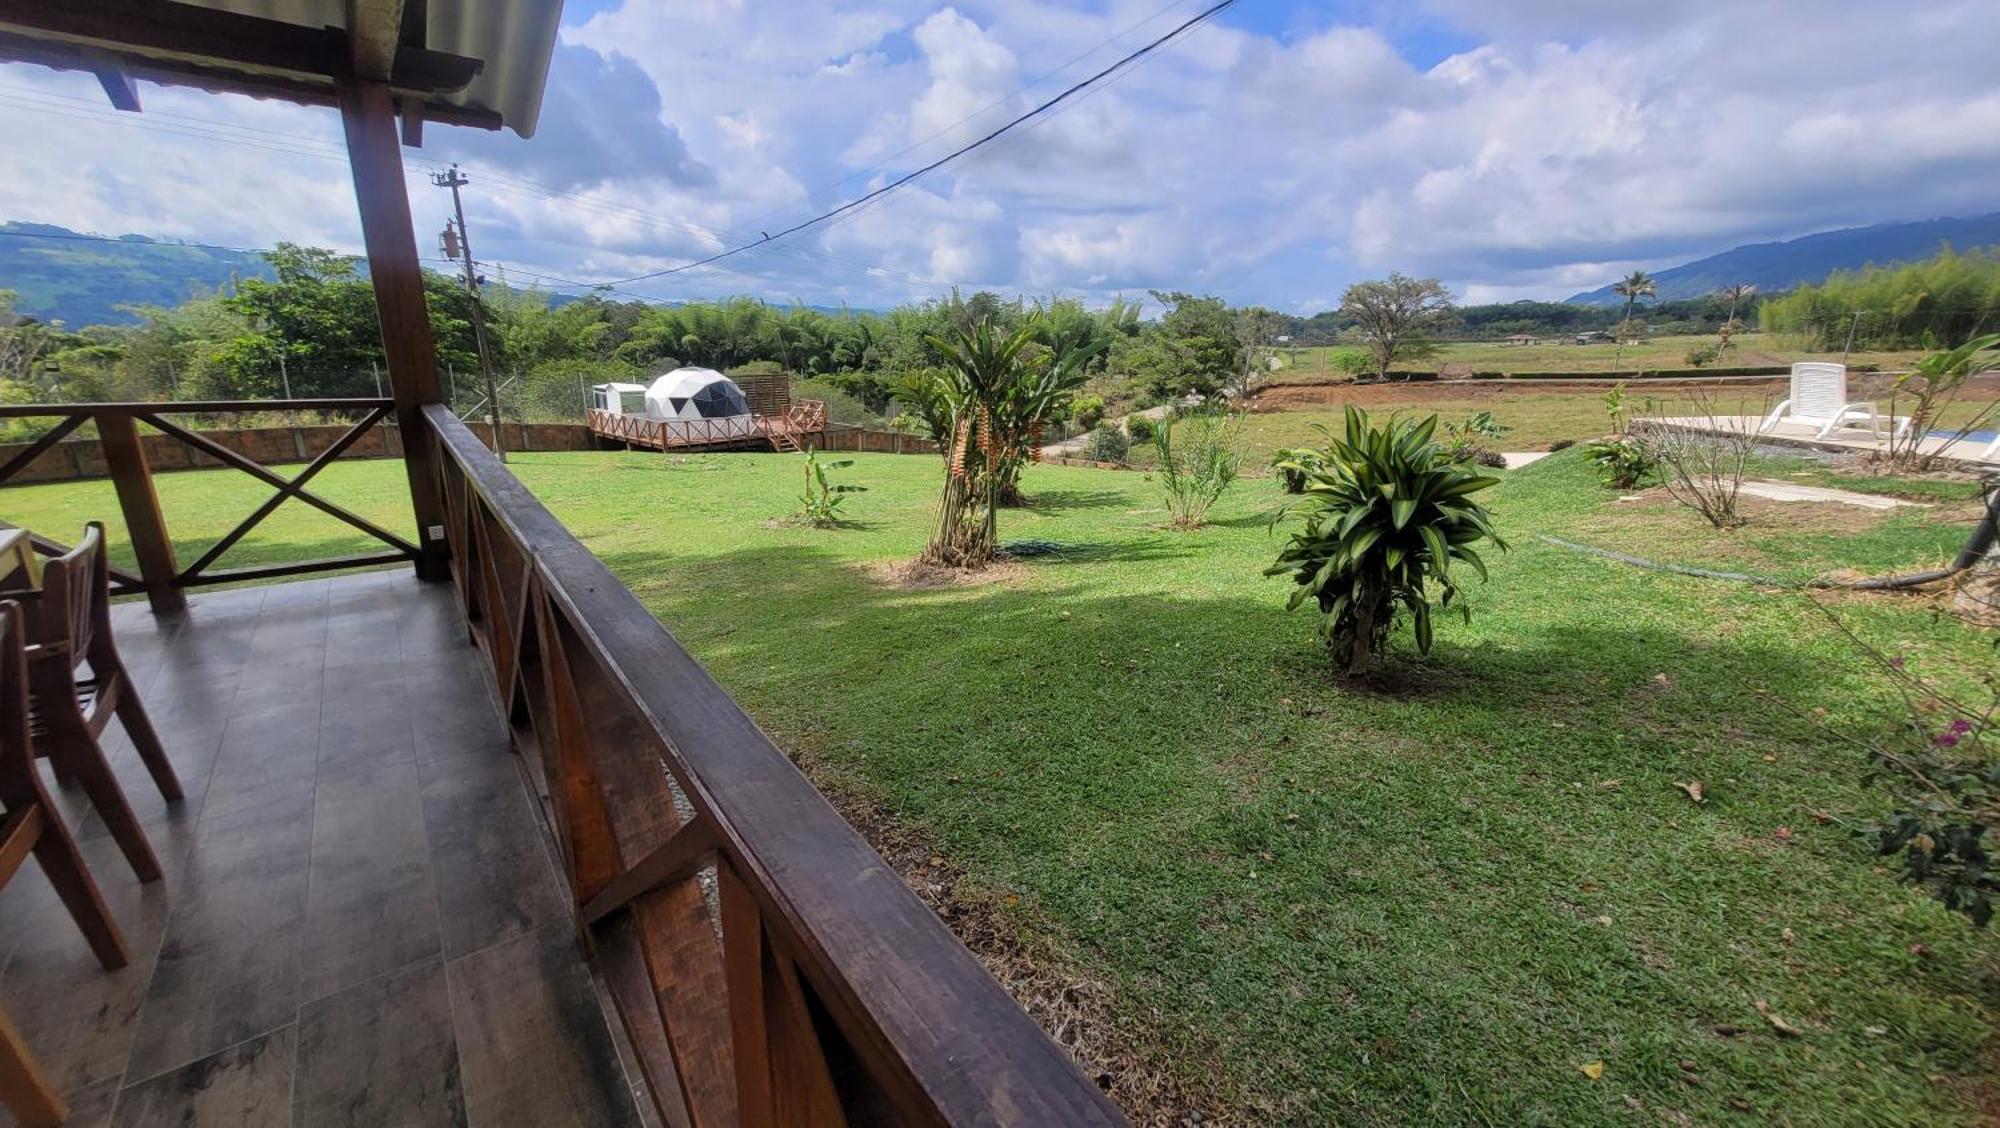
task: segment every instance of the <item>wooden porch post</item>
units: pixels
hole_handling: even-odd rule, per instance
[[[176,560],[145,454],[132,416],[110,412],[95,416],[101,446],[139,566],[151,609],[157,615],[173,615],[186,611],[185,595],[178,584]]]
[[[415,565],[419,578],[442,581],[449,577],[436,466],[436,440],[421,412],[423,405],[443,401],[401,159],[394,98],[388,86],[378,82],[342,82],[337,89],[382,339],[389,369],[397,424],[418,528],[419,557]]]

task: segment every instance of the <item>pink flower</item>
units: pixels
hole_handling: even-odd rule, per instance
[[[1938,745],[1944,747],[1954,747],[1959,741],[1959,737],[1956,733],[1950,732],[1946,732],[1937,736],[1934,741]]]
[[[1972,727],[1971,722],[1962,718],[1954,721],[1950,727],[1950,731],[1957,734],[1964,734],[1970,731]]]

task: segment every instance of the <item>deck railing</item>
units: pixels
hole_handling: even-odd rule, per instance
[[[782,415],[755,415],[747,425],[740,416],[714,419],[662,420],[592,408],[587,411],[587,424],[593,432],[609,440],[657,449],[730,444],[765,440],[784,450],[783,440],[824,431],[827,421],[827,406],[822,400],[794,400]]]
[[[447,408],[424,409],[437,436],[452,578],[471,633],[489,660],[505,719],[542,789],[580,930],[599,964],[668,1125],[896,1123],[1110,1124],[1122,1116],[619,580],[563,527]]]
[[[185,606],[184,589],[229,582],[274,578],[413,560],[419,553],[414,543],[306,489],[322,470],[389,416],[394,406],[387,398],[290,399],[286,400],[0,405],[0,418],[57,418],[56,426],[0,466],[0,486],[87,423],[94,426],[139,568],[138,573],[113,569],[113,594],[145,594],[157,612],[176,612]],[[161,509],[137,424],[143,423],[209,457],[273,486],[275,492],[191,563],[180,565]],[[215,415],[329,410],[357,420],[340,437],[289,477],[201,433],[170,420],[168,416]],[[382,551],[324,559],[222,569],[214,567],[221,557],[289,498],[315,507],[388,546]],[[53,556],[67,549],[46,536],[34,535],[36,550]]]

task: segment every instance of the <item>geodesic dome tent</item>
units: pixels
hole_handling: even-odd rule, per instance
[[[655,378],[644,394],[646,418],[664,421],[668,435],[693,439],[722,439],[755,434],[757,428],[746,397],[737,384],[719,372],[708,368],[683,367]]]

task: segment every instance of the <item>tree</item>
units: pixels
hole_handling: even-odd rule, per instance
[[[1388,279],[1353,284],[1343,294],[1339,313],[1353,322],[1352,330],[1371,355],[1377,379],[1386,379],[1391,365],[1400,359],[1413,359],[1429,354],[1433,347],[1428,336],[1448,319],[1454,297],[1438,278],[1414,279],[1395,272]]]
[[[1158,323],[1144,329],[1133,346],[1121,352],[1120,360],[1141,380],[1154,399],[1165,400],[1191,394],[1210,396],[1218,392],[1237,370],[1242,343],[1238,336],[1234,316],[1220,297],[1200,297],[1182,292],[1151,291],[1153,298],[1168,307]]]
[[[1717,351],[1722,354],[1729,346],[1731,337],[1737,328],[1737,313],[1739,305],[1753,295],[1756,289],[1755,284],[1745,283],[1736,283],[1718,292],[1718,297],[1727,303],[1728,312],[1719,333],[1720,339]]]
[[[1630,332],[1634,305],[1639,298],[1656,296],[1658,291],[1656,280],[1644,272],[1636,270],[1612,286],[1613,292],[1626,298],[1625,314],[1617,335],[1617,348],[1614,364],[1622,359],[1622,348]]]
[[[1041,426],[1082,382],[1093,352],[1081,349],[1058,355],[1038,344],[1039,317],[1031,316],[1010,332],[1001,329],[998,317],[989,312],[969,328],[954,321],[947,334],[929,337],[929,344],[945,363],[932,374],[929,400],[948,442],[945,480],[935,530],[921,557],[924,563],[954,567],[980,567],[991,561],[997,548],[997,511],[1015,490],[1022,467],[1038,455]]]

